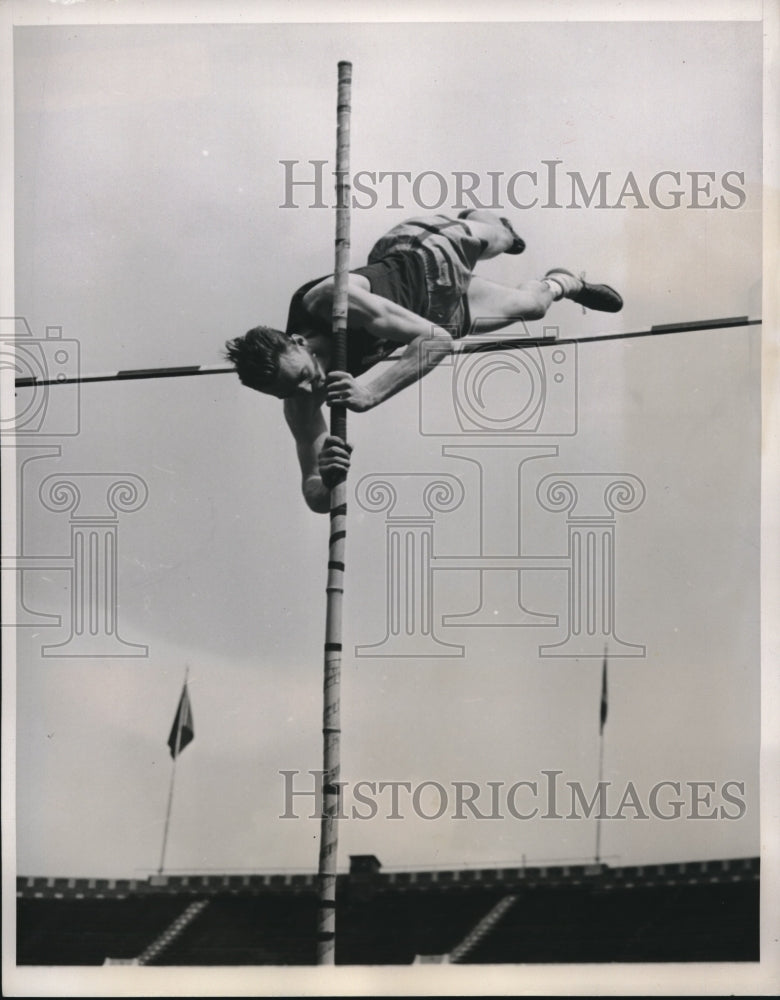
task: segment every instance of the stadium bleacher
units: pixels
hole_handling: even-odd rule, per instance
[[[47,899],[23,898],[17,899],[17,963],[41,965],[101,965],[108,956],[128,959],[138,956],[151,939],[162,933],[182,909],[182,902],[174,897],[158,896],[141,896],[120,898]]]
[[[759,858],[751,858],[622,868],[603,865],[384,873],[375,856],[352,857],[349,874],[339,875],[336,962],[343,965],[398,965],[427,960],[464,963],[745,962],[759,960]],[[167,966],[308,965],[316,963],[317,879],[312,875],[155,875],[146,880],[17,878],[17,964],[22,965],[97,965],[126,962]]]

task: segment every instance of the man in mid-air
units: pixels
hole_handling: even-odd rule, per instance
[[[590,309],[616,313],[624,305],[619,294],[609,286],[589,284],[565,269],[549,270],[543,279],[526,281],[513,288],[472,274],[476,263],[503,253],[520,254],[526,247],[509,222],[490,210],[463,211],[457,219],[436,215],[407,220],[390,230],[371,250],[367,265],[348,272],[347,372],[331,370],[333,348],[332,329],[333,276],[312,280],[293,293],[285,333],[261,325],[226,344],[226,354],[245,386],[284,400],[284,415],[295,440],[305,501],[314,512],[327,513],[331,487],[349,467],[351,446],[329,435],[321,406],[338,403],[357,413],[373,408],[432,370],[452,349],[453,341],[468,335],[489,333],[522,320],[541,320],[553,302],[565,297]],[[356,379],[403,344],[407,346],[399,358],[368,383]]]

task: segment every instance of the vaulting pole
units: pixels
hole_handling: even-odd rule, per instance
[[[336,927],[336,904],[340,755],[340,685],[347,498],[346,475],[331,491],[326,627],[324,655],[323,718],[323,790],[319,858],[319,898],[317,948],[317,965],[335,965]],[[332,370],[343,371],[347,369],[346,333],[347,329],[350,210],[349,155],[350,151],[351,63],[342,61],[338,65],[338,107],[337,114],[335,282],[332,314],[334,347]],[[331,408],[330,433],[346,441],[347,425],[346,406],[334,404]]]

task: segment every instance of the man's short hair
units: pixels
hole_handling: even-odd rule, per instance
[[[279,358],[291,344],[290,338],[285,334],[275,329],[263,326],[259,326],[249,330],[245,335],[227,342],[225,346],[225,358],[233,363],[242,384],[258,391],[265,391],[272,385],[279,371]]]

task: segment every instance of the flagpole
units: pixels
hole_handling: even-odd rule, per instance
[[[600,865],[600,845],[601,823],[601,797],[599,793],[598,799],[599,803],[599,808],[597,812],[596,835],[595,863]],[[603,761],[604,741],[603,728],[600,735],[599,768],[599,772],[597,788],[600,794],[601,783],[603,778]]]
[[[172,763],[172,769],[170,781],[165,822],[160,862],[158,869],[158,874],[162,874],[164,866],[172,804],[176,769],[177,758],[175,756]]]
[[[603,778],[604,738],[604,730],[607,714],[607,648],[605,645],[602,675],[602,682],[600,708],[599,747],[599,765],[597,791],[598,809],[596,815],[596,831],[595,862],[598,866],[601,862],[601,813],[602,801],[600,792]]]
[[[158,870],[158,874],[162,874],[164,866],[172,807],[177,760],[181,747],[181,735],[182,729],[183,713],[177,711],[177,725],[176,736],[174,745],[175,749],[173,756],[172,767],[166,813],[160,862]],[[188,664],[185,669],[185,676],[183,689],[186,689],[189,672]]]

